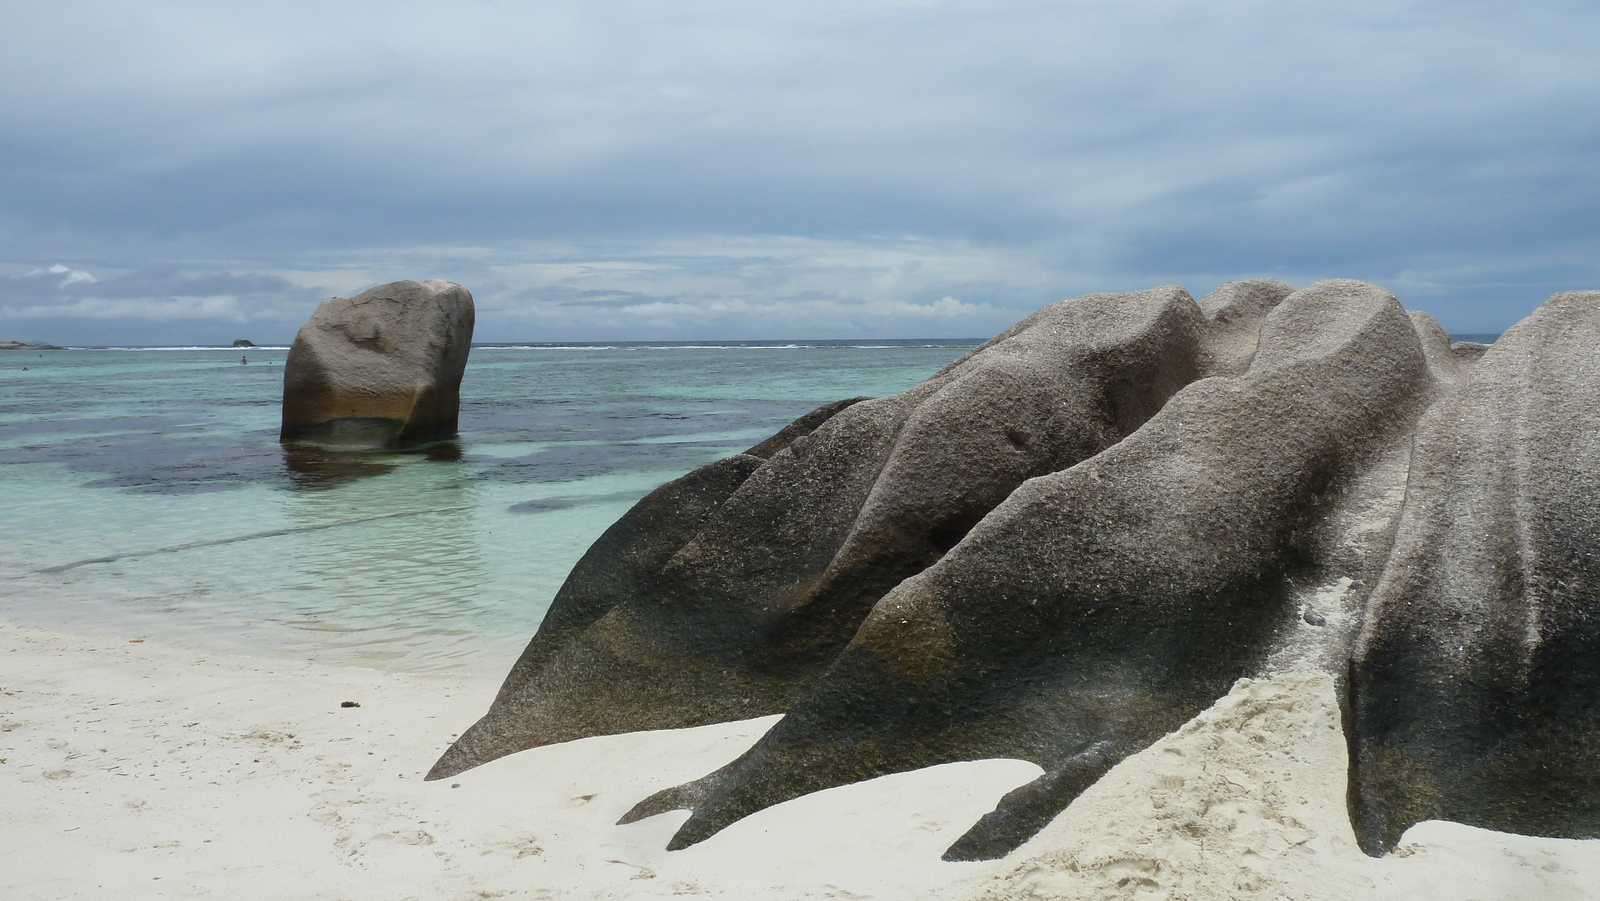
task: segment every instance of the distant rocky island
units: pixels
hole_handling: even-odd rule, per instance
[[[255,343],[247,339],[241,339],[243,338],[233,340],[232,347],[239,348],[248,348],[257,346]]]
[[[48,344],[37,344],[12,340],[0,341],[0,350],[61,350],[65,348],[60,346]]]

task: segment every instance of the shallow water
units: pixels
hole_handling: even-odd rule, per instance
[[[170,640],[201,648],[280,654],[406,670],[503,670],[533,632],[569,569],[597,535],[650,489],[697,466],[748,447],[819,404],[847,396],[890,394],[915,385],[975,342],[877,342],[873,344],[531,346],[474,348],[464,383],[460,441],[422,453],[329,456],[287,452],[276,443],[284,350],[230,349],[143,349],[7,352],[0,360],[0,615],[16,622]]]

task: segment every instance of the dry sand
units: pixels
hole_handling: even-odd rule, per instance
[[[1434,822],[1415,827],[1396,856],[1373,861],[1358,852],[1343,812],[1344,753],[1331,679],[1311,672],[1243,682],[1211,711],[1114,770],[1034,840],[1002,862],[945,864],[938,854],[1006,791],[1034,777],[1038,768],[1018,761],[986,761],[938,767],[811,795],[763,812],[682,853],[663,850],[683,812],[619,827],[614,820],[650,791],[705,774],[742,751],[772,720],[594,739],[518,754],[438,784],[419,778],[447,743],[488,706],[497,679],[395,674],[290,661],[200,654],[135,636],[88,637],[0,625],[0,898],[457,899],[506,898],[1170,899],[1600,899],[1600,842],[1532,839]]]

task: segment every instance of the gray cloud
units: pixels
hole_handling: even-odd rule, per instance
[[[198,342],[214,343],[246,326],[272,331],[272,340],[286,340],[323,295],[275,275],[213,271],[188,272],[169,267],[98,274],[57,264],[0,279],[0,327],[34,333],[44,330],[78,344],[178,344]]]
[[[220,272],[359,291],[355,278],[453,277],[472,288],[505,338],[762,336],[775,330],[986,329],[1057,296],[1177,281],[1199,292],[1231,278],[1265,273],[1300,281],[1342,275],[1380,281],[1461,331],[1503,327],[1556,289],[1600,286],[1599,121],[1582,111],[1600,106],[1600,11],[1581,3],[1373,2],[814,3],[791,7],[726,3],[341,3],[207,9],[162,3],[66,2],[11,9],[0,77],[15,87],[0,102],[0,246],[17,273],[59,261],[77,270]],[[236,311],[297,308],[304,294],[261,286],[181,296],[257,298]],[[928,318],[945,296],[981,312]]]

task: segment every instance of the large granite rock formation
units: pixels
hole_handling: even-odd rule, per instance
[[[1407,433],[1432,391],[1421,342],[1402,308],[1386,291],[1357,283],[1332,281],[1292,294],[1264,320],[1254,358],[1244,375],[1206,379],[1183,389],[1141,429],[1091,460],[1023,484],[940,562],[902,583],[880,601],[829,671],[760,742],[711,783],[672,843],[677,848],[704,839],[736,819],[797,795],[864,778],[951,761],[1004,756],[1031,760],[1047,770],[1037,781],[1014,792],[952,847],[948,856],[960,859],[1000,856],[1028,838],[1106,770],[1204,710],[1263,659],[1297,612],[1290,602],[1291,577],[1305,568],[1306,538],[1344,485],[1374,456]]]
[[[1592,835],[1600,821],[1600,690],[1600,485],[1598,297],[1562,294],[1493,349],[1451,343],[1437,323],[1369,284],[1333,280],[1301,290],[1259,279],[1225,286],[1197,304],[1178,288],[1080,298],[1047,307],[900,396],[842,401],[814,411],[745,453],[705,466],[653,492],[602,536],[578,564],[486,715],[447,751],[428,776],[438,779],[521,749],[594,735],[785,713],[752,749],[712,774],[642,800],[623,822],[681,807],[692,811],[670,847],[692,845],[759,809],[820,789],[947,761],[1013,756],[1040,764],[1045,775],[1008,795],[946,852],[950,860],[1000,856],[1025,841],[1108,769],[1206,709],[1236,681],[1294,659],[1351,675],[1352,811],[1367,850],[1381,853],[1417,818],[1438,816],[1546,835]]]
[[[1024,480],[1072,466],[1135,432],[1176,391],[1215,366],[1239,366],[1254,344],[1237,338],[1291,289],[1279,282],[1241,284],[1213,301],[1213,320],[1180,288],[1091,296],[1045,308],[905,393],[820,409],[744,454],[705,467],[649,496],[600,540],[575,570],[487,715],[459,738],[430,774],[437,779],[521,749],[598,734],[695,725],[782,711],[837,654],[881,595],[937,560]]]
[[[1489,349],[1454,393],[1429,410],[1418,431],[1402,524],[1387,567],[1372,599],[1350,669],[1351,802],[1358,839],[1370,854],[1391,850],[1407,827],[1426,819],[1449,819],[1502,831],[1565,837],[1600,837],[1600,292],[1558,294]]]
[[[472,295],[459,285],[438,279],[422,283],[404,281],[378,286],[351,298],[331,298],[321,304],[297,335],[286,360],[281,441],[334,448],[395,449],[450,438],[457,433],[460,385],[470,349],[474,320]]]

